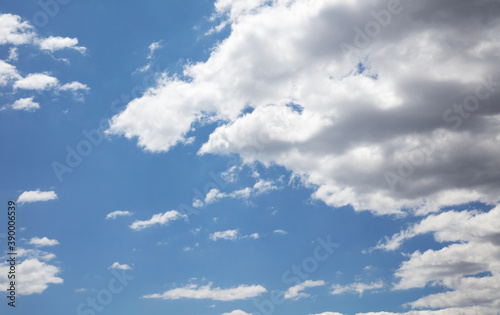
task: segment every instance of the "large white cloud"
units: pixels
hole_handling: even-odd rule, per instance
[[[498,201],[500,154],[500,116],[497,104],[500,99],[500,70],[496,66],[500,51],[500,20],[493,0],[474,2],[462,0],[454,1],[386,1],[291,0],[262,1],[219,1],[215,4],[218,14],[226,17],[231,26],[230,36],[216,46],[207,61],[185,66],[184,73],[188,79],[164,75],[156,87],[129,103],[125,111],[113,117],[108,133],[136,137],[140,146],[150,151],[168,151],[172,146],[191,141],[192,131],[199,123],[223,122],[200,149],[199,154],[239,154],[245,162],[259,161],[267,165],[279,164],[301,176],[315,191],[313,196],[335,207],[351,204],[356,210],[370,210],[380,214],[413,210],[423,214],[446,206],[477,200],[492,204]],[[249,106],[254,110],[243,114]]]
[[[212,282],[204,286],[200,286],[195,284],[190,284],[183,287],[172,289],[160,294],[152,294],[143,296],[143,298],[157,298],[174,300],[183,298],[194,299],[209,299],[219,301],[226,301],[243,300],[256,297],[268,291],[261,285],[239,285],[239,286],[227,289],[222,289],[218,287],[212,288]]]

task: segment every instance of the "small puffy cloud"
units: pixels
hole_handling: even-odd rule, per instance
[[[247,236],[250,238],[257,239],[261,238],[260,237],[259,233],[254,233]]]
[[[78,38],[60,37],[49,36],[51,37],[37,40],[37,42],[41,50],[44,50],[52,52],[63,49],[73,49],[85,54],[86,48],[82,46],[78,46]]]
[[[28,258],[19,263],[17,268],[20,275],[22,275],[17,282],[17,293],[21,295],[39,294],[46,290],[50,284],[59,284],[63,283],[63,279],[57,276],[62,270],[58,267],[41,261],[37,258]],[[10,280],[7,277],[9,267],[6,263],[0,264],[0,286],[5,289]]]
[[[291,287],[285,292],[284,297],[286,299],[290,299],[297,300],[301,298],[309,297],[311,295],[309,294],[301,291],[307,290],[305,289],[309,288],[327,285],[326,284],[326,282],[321,280],[314,281],[312,280],[307,280],[297,285]]]
[[[224,313],[221,315],[252,315],[252,313],[248,313],[238,309],[228,313]]]
[[[308,314],[311,315],[346,315],[341,313],[335,312],[322,312],[324,313],[312,314]]]
[[[200,208],[204,205],[203,201],[199,200],[201,199],[196,199],[194,200],[193,201],[192,206],[195,208]]]
[[[205,204],[209,204],[217,202],[221,199],[226,198],[247,199],[253,196],[258,196],[267,192],[278,189],[272,181],[268,181],[260,179],[251,187],[247,187],[228,193],[224,193],[215,188],[211,189],[207,194],[204,201]],[[197,205],[203,205],[203,202],[199,203],[196,201]],[[193,202],[193,206],[195,205]]]
[[[227,196],[225,194],[220,192],[218,189],[214,188],[207,193],[207,194],[205,198],[205,202],[206,204],[210,204],[218,201],[218,200],[223,198]]]
[[[27,98],[22,98],[15,101],[12,105],[8,106],[10,108],[14,110],[21,110],[31,112],[38,110],[40,107],[39,103],[33,101],[34,97],[31,97]]]
[[[117,262],[115,262],[107,269],[111,269],[126,270],[132,270],[132,267],[128,266],[130,265],[125,264],[121,264]]]
[[[208,299],[218,301],[228,301],[243,300],[256,297],[268,291],[261,285],[239,285],[239,286],[227,289],[221,289],[220,287],[212,288],[212,282],[211,282],[204,286],[200,286],[195,284],[190,284],[183,287],[172,289],[160,294],[152,294],[143,296],[143,298],[156,299],[158,298],[168,300],[175,300],[183,298],[192,299]]]
[[[35,90],[47,90],[56,87],[59,83],[58,79],[47,74],[43,73],[36,73],[34,74],[30,74],[24,78],[19,80],[14,83],[14,88],[18,89]]]
[[[118,210],[107,214],[106,219],[116,219],[117,217],[124,216],[129,216],[133,215],[133,213],[128,211],[124,211]]]
[[[59,244],[59,242],[55,239],[49,239],[46,237],[41,238],[35,237],[33,238],[31,238],[28,244],[34,245],[38,247],[49,246],[54,246]]]
[[[142,221],[138,220],[134,221],[130,226],[131,229],[136,230],[141,230],[152,226],[157,224],[161,225],[165,225],[172,221],[183,219],[187,220],[187,215],[181,213],[175,210],[171,210],[166,212],[153,215],[151,219]]]
[[[277,229],[273,231],[274,234],[285,235],[288,233],[284,230],[280,229]]]
[[[378,281],[376,282],[372,282],[368,284],[364,283],[355,283],[343,286],[338,284],[336,284],[332,285],[332,289],[330,293],[330,294],[335,295],[346,293],[356,293],[360,296],[362,296],[365,291],[380,289],[384,287],[384,283],[382,281]]]
[[[17,15],[9,14],[0,14],[0,45],[9,44],[18,45],[30,43],[35,35],[33,31],[33,27],[27,21],[21,22],[21,17]]]
[[[62,91],[70,91],[74,92],[79,91],[89,91],[90,89],[87,85],[76,81],[74,81],[70,83],[67,83],[59,87],[58,89]]]
[[[15,80],[21,79],[21,75],[17,71],[16,67],[2,60],[0,60],[0,86],[5,86]]]
[[[45,201],[56,200],[57,198],[57,194],[53,191],[41,191],[38,189],[34,191],[24,191],[18,198],[17,202],[20,203],[27,203]]]
[[[219,231],[214,233],[210,235],[210,239],[214,241],[216,241],[220,239],[229,240],[235,240],[237,239],[239,235],[239,231],[236,229],[237,230],[233,230]]]

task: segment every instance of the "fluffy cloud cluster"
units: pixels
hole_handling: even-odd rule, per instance
[[[183,298],[198,299],[209,299],[219,301],[226,301],[243,300],[256,297],[268,291],[261,285],[240,285],[236,287],[227,289],[222,289],[218,287],[212,288],[212,282],[204,286],[199,286],[195,284],[190,284],[183,287],[172,289],[160,294],[145,295],[143,298],[157,298],[174,300]]]
[[[188,79],[164,75],[157,85],[139,98],[132,100],[123,112],[113,117],[108,133],[137,139],[139,146],[150,151],[167,151],[174,146],[191,141],[194,129],[200,122],[221,121],[198,154],[239,154],[245,162],[259,161],[266,165],[277,164],[286,167],[315,189],[314,197],[336,207],[350,204],[357,210],[369,210],[381,214],[400,213],[408,209],[424,214],[451,205],[477,200],[492,204],[498,201],[500,154],[500,123],[499,108],[500,70],[496,67],[500,51],[500,37],[492,35],[500,32],[500,20],[493,0],[472,1],[371,1],[308,0],[238,1],[217,0],[216,13],[232,26],[230,35],[215,46],[208,60],[184,66],[184,74]]]
[[[50,284],[59,284],[63,283],[63,279],[58,276],[61,272],[61,268],[49,262],[56,257],[54,254],[36,249],[32,249],[18,248],[16,260],[17,262],[17,275],[23,275],[16,280],[16,293],[22,295],[39,294],[46,290]],[[3,289],[1,290],[7,290],[10,281],[7,277],[10,267],[9,263],[3,262],[0,264],[0,285]],[[4,261],[8,259],[5,255],[1,260]],[[42,240],[48,239],[45,236]]]
[[[463,314],[494,314],[493,310],[497,310],[500,306],[500,300],[498,294],[500,286],[500,205],[487,212],[474,211],[450,211],[428,216],[413,226],[379,243],[378,248],[386,250],[397,250],[404,241],[424,234],[431,233],[437,242],[447,244],[440,249],[429,249],[424,252],[416,251],[410,255],[408,260],[403,262],[394,275],[400,280],[394,285],[394,290],[402,290],[414,288],[422,288],[429,284],[446,288],[444,292],[425,296],[408,304],[413,308],[443,309],[444,314],[453,314],[453,310],[463,310]]]
[[[82,83],[75,81],[65,84],[61,84],[57,78],[53,76],[48,72],[40,73],[30,73],[23,76],[14,65],[8,62],[17,61],[19,55],[18,50],[18,46],[23,45],[32,45],[40,50],[51,54],[56,51],[66,49],[75,50],[85,54],[86,48],[82,46],[78,46],[78,38],[58,37],[51,36],[47,38],[39,37],[34,28],[28,21],[22,21],[20,16],[9,14],[0,14],[0,45],[6,45],[11,46],[9,50],[9,55],[6,60],[0,60],[0,87],[11,87],[14,94],[20,90],[37,91],[45,91],[50,90],[55,93],[64,92],[70,92],[76,100],[83,101],[83,93],[88,92],[90,87]],[[34,97],[20,98],[9,105],[2,107],[2,110],[6,109],[30,111],[34,111],[40,108],[40,104],[33,100]]]

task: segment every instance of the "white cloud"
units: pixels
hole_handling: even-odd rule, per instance
[[[63,49],[71,49],[79,51],[81,53],[85,53],[86,48],[82,46],[78,46],[78,39],[74,38],[54,36],[50,36],[50,37],[36,40],[38,45],[39,45],[40,49],[52,52]]]
[[[349,5],[337,0],[290,0],[268,2],[258,1],[220,1],[215,5],[219,16],[227,13],[231,34],[215,46],[206,62],[185,65],[183,74],[188,78],[164,75],[157,85],[142,96],[131,101],[125,111],[113,117],[109,133],[137,139],[138,145],[149,151],[166,152],[173,146],[185,143],[199,122],[218,121],[220,125],[201,148],[199,154],[239,154],[245,163],[260,162],[266,165],[281,165],[302,179],[303,183],[315,190],[313,196],[334,207],[351,204],[356,211],[369,210],[382,214],[415,211],[422,214],[438,210],[443,206],[478,200],[488,203],[498,202],[500,140],[497,136],[500,128],[498,107],[500,71],[496,65],[500,40],[491,33],[500,31],[500,19],[488,8],[496,2],[487,0],[478,3],[462,0],[444,5],[431,1],[405,3],[400,14],[392,14],[389,26],[380,26],[380,33],[372,37],[365,35],[369,44],[359,50],[361,55],[345,59],[342,44],[353,45],[357,27],[364,29],[368,22],[377,23],[370,11],[387,10],[387,1],[379,0],[372,2],[353,0]],[[481,101],[478,110],[468,113],[467,123],[455,129],[453,121],[465,120],[452,110],[454,104],[475,93],[476,88],[489,97]],[[402,161],[416,161],[411,175],[392,189],[385,178],[389,171],[397,173]],[[492,78],[493,84],[477,88],[484,78]],[[427,21],[443,16],[440,26]],[[248,105],[254,108],[252,112],[243,114]],[[450,109],[452,118],[442,116]]]
[[[0,60],[0,86],[5,86],[11,83],[12,81],[20,79],[21,77],[16,68],[16,67],[2,60]]]
[[[87,85],[76,81],[74,81],[70,83],[67,83],[59,87],[58,89],[62,91],[69,91],[76,92],[81,90],[82,91],[89,91],[90,89]]]
[[[395,276],[400,280],[393,285],[393,290],[405,290],[413,288],[423,288],[428,285],[443,287],[446,291],[425,296],[407,304],[413,308],[419,308],[442,309],[442,313],[429,311],[415,314],[452,314],[458,310],[465,314],[489,314],[500,306],[500,300],[497,293],[500,289],[500,243],[499,239],[500,223],[500,205],[488,211],[449,211],[434,215],[430,215],[408,228],[379,243],[376,248],[387,250],[397,250],[404,241],[424,234],[431,233],[436,241],[447,245],[439,249],[430,249],[423,252],[418,250],[405,256],[409,258],[396,270]],[[481,312],[471,306],[481,305]]]
[[[59,244],[59,242],[55,239],[49,239],[46,237],[41,238],[35,237],[33,238],[31,238],[28,244],[34,245],[39,247],[46,246],[54,246]]]
[[[355,315],[458,315],[456,314],[465,315],[498,315],[498,308],[494,308],[481,306],[471,306],[473,307],[453,308],[449,308],[437,310],[431,310],[411,311],[403,313],[381,312],[358,313]]]
[[[236,240],[239,236],[239,232],[236,228],[236,230],[232,230],[220,231],[214,233],[210,235],[210,239],[214,241],[217,241],[218,239],[231,240]]]
[[[212,282],[211,282],[205,286],[199,286],[195,284],[190,284],[183,287],[172,289],[160,294],[152,294],[143,296],[143,298],[159,298],[167,300],[174,300],[183,298],[194,299],[209,299],[219,301],[226,301],[243,300],[256,297],[268,291],[261,285],[239,285],[239,286],[227,289],[222,289],[218,287],[212,289]]]
[[[9,14],[0,14],[0,45],[11,44],[18,45],[30,43],[34,36],[33,27],[27,21],[21,22],[21,17],[17,15]]]
[[[252,315],[252,313],[248,313],[238,309],[228,313],[224,313],[221,315]]]
[[[84,293],[88,291],[86,288],[77,288],[79,289],[75,289],[75,293]]]
[[[40,90],[47,90],[56,87],[59,83],[58,79],[47,74],[43,73],[33,73],[35,74],[30,74],[24,78],[20,79],[13,84],[15,89]]]
[[[133,215],[133,213],[129,211],[124,211],[118,210],[107,214],[106,219],[115,219],[120,216],[129,216]]]
[[[275,234],[285,235],[288,234],[287,232],[281,229],[277,229],[272,232]]]
[[[324,313],[314,314],[308,314],[311,315],[346,315],[341,313],[335,312],[322,312]]]
[[[18,198],[17,202],[20,203],[27,203],[45,201],[56,200],[57,198],[57,194],[53,191],[41,191],[38,189],[34,191],[24,191]]]
[[[214,188],[209,191],[205,197],[204,202],[198,199],[193,202],[193,207],[200,207],[206,204],[211,204],[217,202],[223,198],[227,198],[248,199],[248,198],[258,196],[267,192],[278,189],[278,187],[274,185],[274,182],[261,179],[259,179],[254,185],[253,187],[247,187],[228,193],[220,192],[218,189]]]
[[[62,271],[59,267],[42,262],[37,258],[28,258],[19,263],[18,261],[17,270],[18,274],[23,275],[16,282],[17,286],[16,289],[16,293],[22,295],[39,294],[46,290],[50,284],[59,284],[63,283],[63,279],[57,276]],[[0,265],[0,286],[5,289],[8,288],[9,279],[7,278],[9,267],[5,262]]]
[[[247,236],[254,239],[259,239],[260,237],[261,236],[257,233],[254,233],[249,235]]]
[[[14,110],[22,110],[30,112],[35,111],[40,108],[39,103],[33,101],[34,97],[30,97],[28,98],[22,98],[17,100],[11,105],[9,107]]]
[[[311,295],[309,294],[301,291],[307,290],[305,289],[309,288],[327,285],[326,284],[326,282],[321,280],[314,281],[312,280],[307,280],[297,285],[291,287],[285,292],[284,297],[286,299],[290,299],[297,300],[301,298],[309,297]]]
[[[166,212],[153,215],[151,219],[143,221],[139,220],[134,221],[130,226],[131,229],[136,230],[141,230],[152,226],[158,224],[165,225],[172,221],[183,219],[187,220],[187,215],[181,213],[175,210],[171,210]]]
[[[368,284],[366,283],[354,283],[347,285],[344,286],[337,284],[332,285],[332,290],[329,294],[336,295],[346,293],[356,293],[360,296],[362,296],[365,291],[369,291],[383,288],[385,284],[381,281],[376,281],[378,282],[372,282]]]
[[[152,59],[153,56],[156,50],[162,47],[161,42],[163,41],[157,41],[159,42],[154,42],[149,45],[149,49],[150,51],[148,56],[147,59]]]
[[[126,270],[132,270],[132,267],[128,266],[130,265],[125,264],[121,264],[117,262],[115,262],[107,269],[111,269]]]
[[[7,61],[17,61],[18,59],[18,48],[16,47],[11,47],[9,50],[9,55],[7,59]]]

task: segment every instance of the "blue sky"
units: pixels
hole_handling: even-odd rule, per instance
[[[0,86],[1,200],[17,202],[18,273],[16,310],[2,302],[2,314],[181,314],[236,315],[290,314],[295,315],[383,314],[496,314],[500,304],[499,234],[500,133],[498,48],[500,44],[500,12],[496,1],[469,2],[349,1],[326,0],[108,1],[65,1],[50,0],[0,3]],[[7,253],[7,213],[0,217],[0,247]],[[0,261],[0,286],[7,287],[7,254]]]

